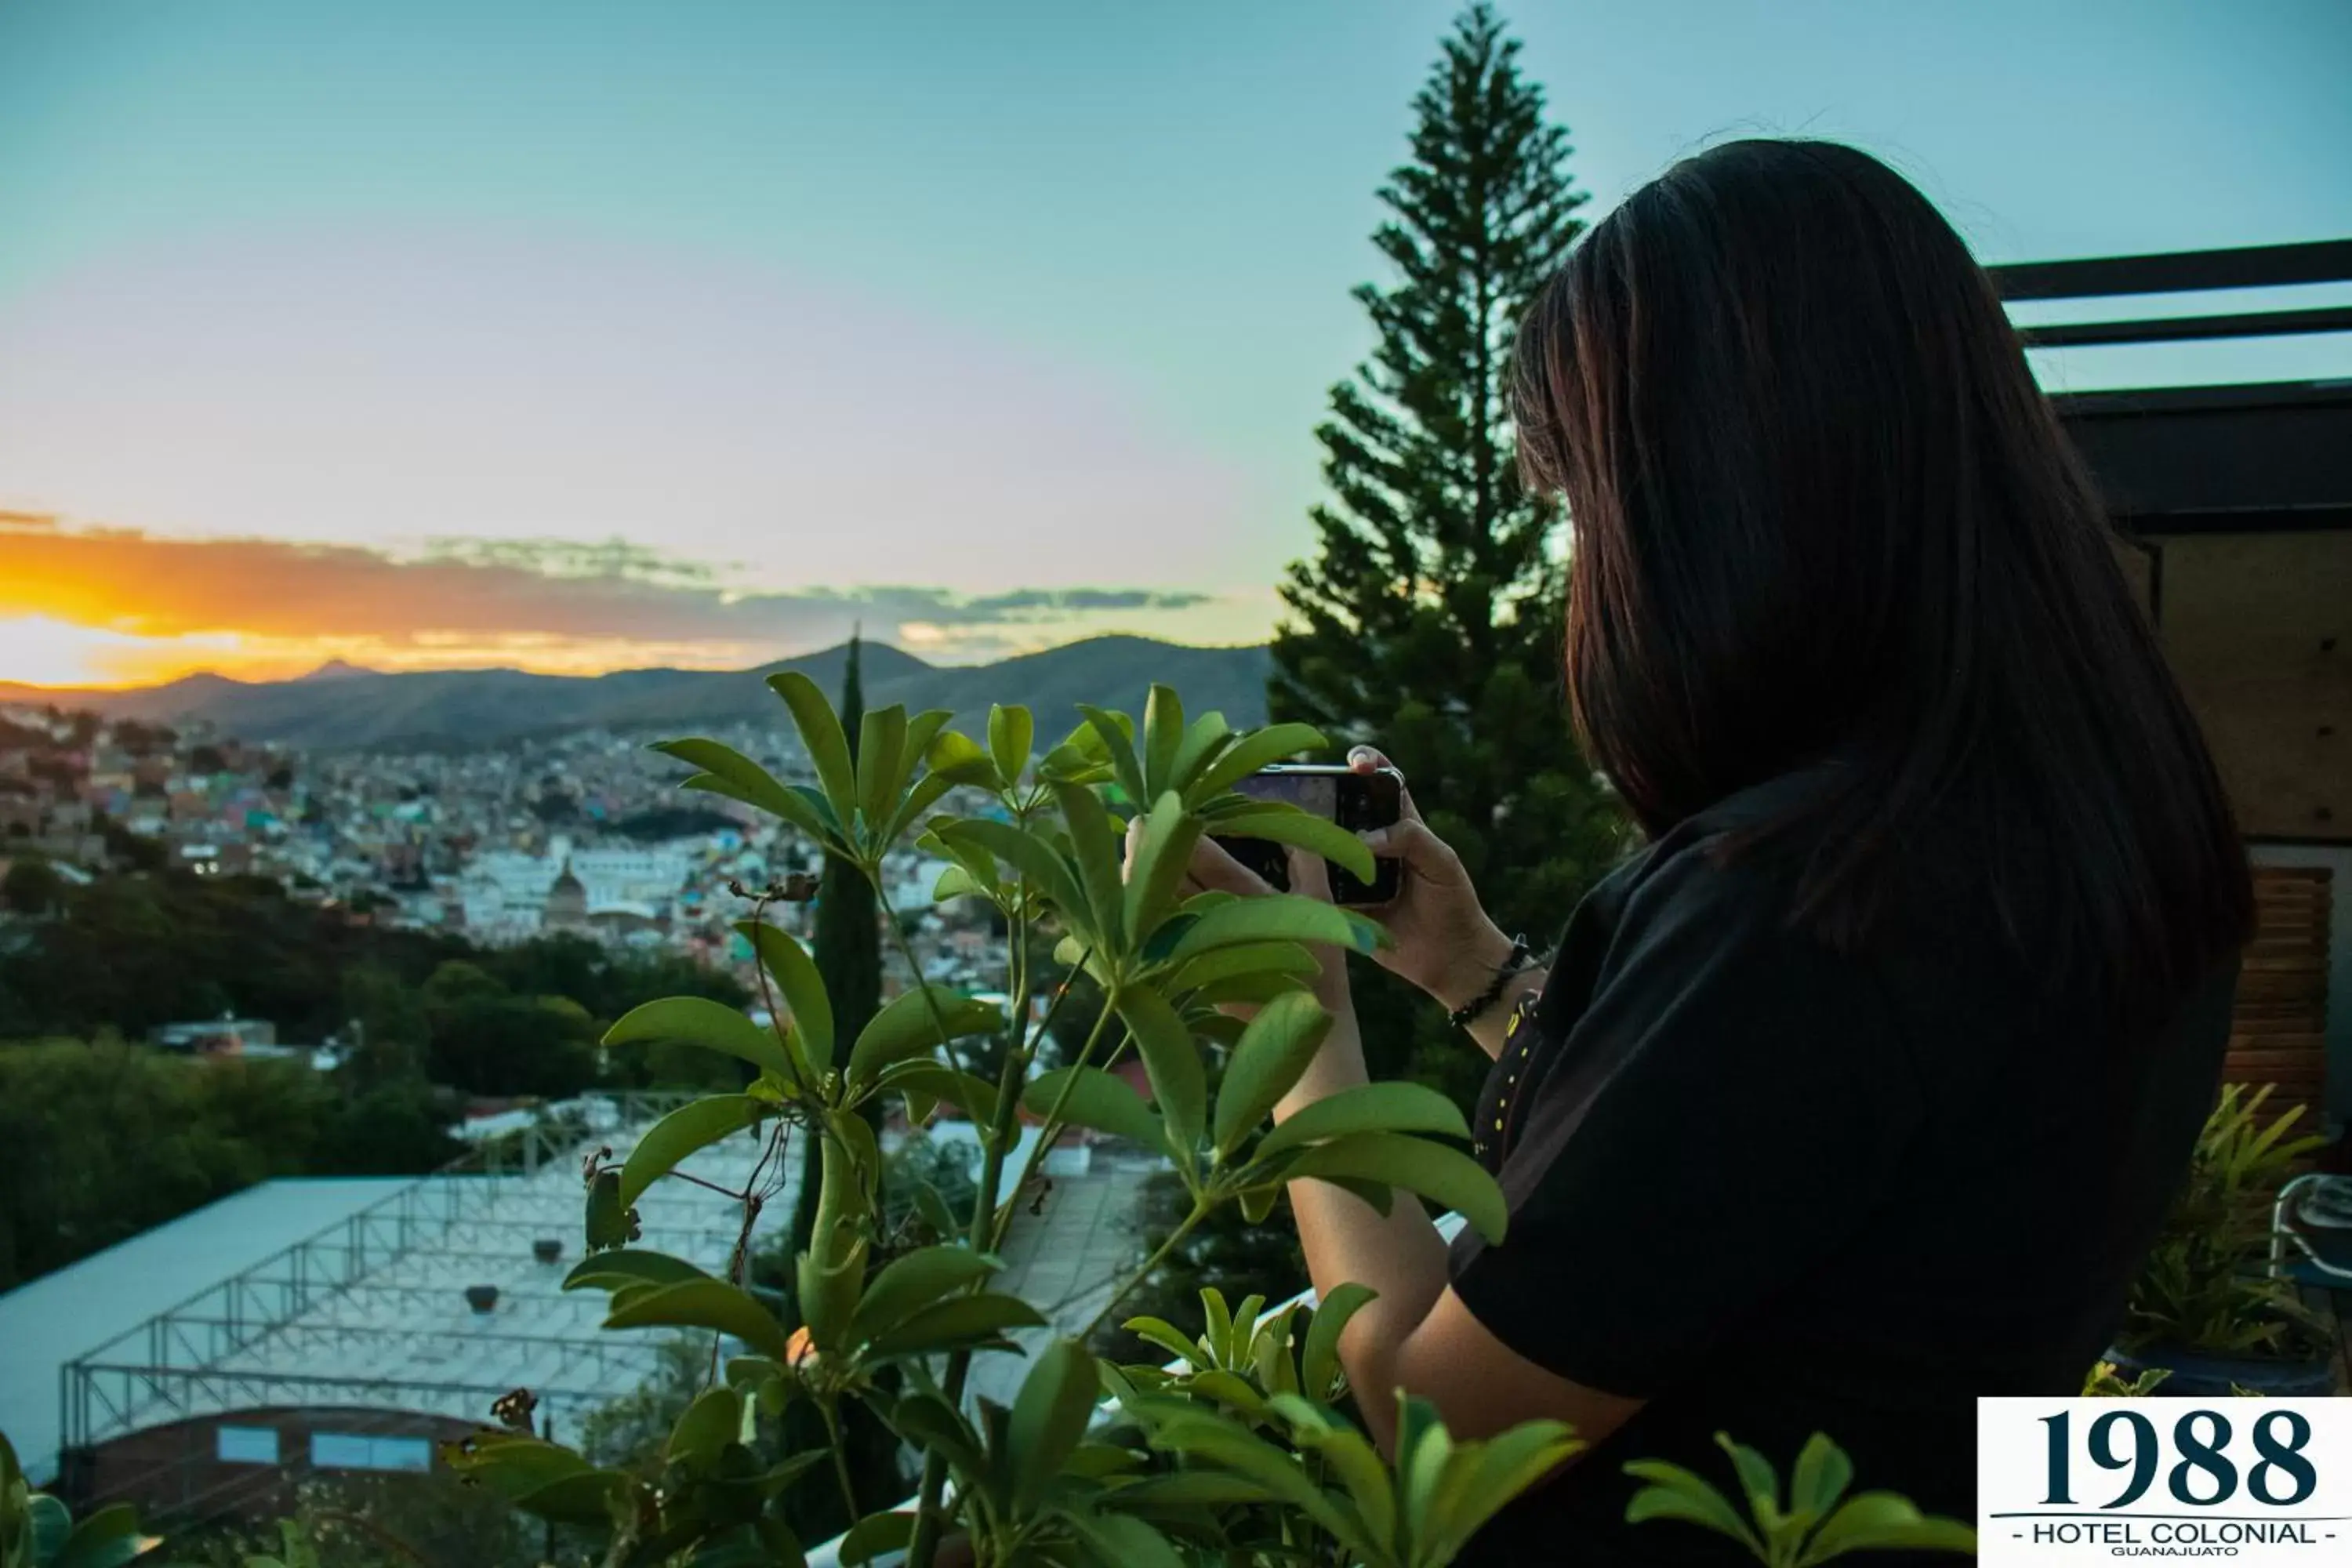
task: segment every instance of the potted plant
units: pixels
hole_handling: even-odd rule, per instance
[[[2184,1189],[2133,1286],[2123,1329],[2108,1359],[2126,1383],[2155,1371],[2166,1373],[2151,1389],[2165,1396],[2225,1396],[2236,1390],[2275,1396],[2329,1394],[2334,1382],[2328,1347],[2288,1281],[2271,1273],[2273,1209],[2280,1190],[2326,1140],[2294,1133],[2302,1107],[2273,1117],[2263,1112],[2273,1088],[2225,1087],[2198,1141]]]
[[[499,1291],[498,1286],[488,1284],[478,1284],[466,1287],[465,1298],[472,1310],[481,1315],[494,1311],[499,1299]]]
[[[561,1260],[563,1250],[563,1242],[558,1237],[541,1237],[535,1239],[532,1245],[534,1258],[541,1265],[551,1265]]]

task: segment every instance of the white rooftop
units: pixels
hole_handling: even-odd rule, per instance
[[[55,1465],[59,1408],[58,1368],[80,1352],[127,1330],[411,1184],[411,1177],[273,1180],[208,1205],[0,1296],[0,1424],[35,1479],[47,1479]]]

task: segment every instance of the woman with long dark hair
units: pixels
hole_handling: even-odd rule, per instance
[[[1690,158],[1630,197],[1585,238],[1526,320],[1517,360],[1517,417],[1525,481],[1565,500],[1573,540],[1565,670],[1575,727],[1644,832],[1647,847],[1582,900],[1547,964],[1493,926],[1450,851],[1413,816],[1373,844],[1406,868],[1382,961],[1422,985],[1496,1061],[1474,1131],[1511,1205],[1507,1238],[1447,1245],[1410,1198],[1385,1217],[1335,1186],[1299,1181],[1290,1194],[1314,1280],[1378,1289],[1341,1342],[1361,1411],[1386,1441],[1398,1387],[1433,1399],[1457,1435],[1478,1436],[1538,1415],[1571,1421],[1591,1447],[1483,1532],[1471,1562],[1739,1562],[1738,1548],[1694,1527],[1623,1524],[1633,1457],[1723,1472],[1717,1430],[1786,1461],[1818,1429],[1853,1453],[1862,1486],[1906,1491],[1929,1510],[1972,1517],[1976,1396],[2074,1394],[2105,1343],[2213,1098],[2251,899],[2242,850],[2206,748],[2115,559],[2113,537],[1984,274],[1928,202],[1873,157],[1832,143],[1750,140]],[[1279,1116],[1365,1079],[1343,967],[1331,960],[1321,990],[1339,1022]],[[1244,892],[1260,886],[1213,849],[1194,875]]]

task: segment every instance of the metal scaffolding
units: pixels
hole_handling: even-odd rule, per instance
[[[532,1390],[541,1415],[566,1426],[641,1387],[657,1369],[665,1336],[657,1331],[605,1331],[601,1292],[563,1293],[559,1281],[581,1254],[582,1155],[604,1145],[622,1157],[659,1117],[694,1097],[684,1093],[614,1093],[551,1106],[537,1122],[215,1284],[77,1357],[60,1371],[60,1430],[65,1453],[84,1453],[136,1431],[202,1416],[279,1407],[331,1408],[484,1421],[497,1398],[518,1386]],[[763,1142],[750,1134],[699,1152],[683,1168],[711,1186],[676,1182],[637,1201],[644,1243],[717,1271],[725,1268],[740,1232],[740,1207],[719,1188],[742,1189]]]

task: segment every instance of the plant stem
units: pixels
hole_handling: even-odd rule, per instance
[[[834,1399],[826,1398],[817,1402],[826,1429],[835,1470],[847,1514],[848,1527],[855,1527],[861,1515],[851,1475],[847,1467],[838,1415]]]
[[[1002,1178],[1004,1155],[1011,1131],[1017,1123],[1020,1089],[1025,1079],[1029,1053],[1017,1033],[1000,1070],[994,1118],[983,1142],[982,1165],[967,1231],[967,1241],[976,1250],[987,1250],[993,1239],[996,1193]],[[938,1546],[938,1506],[946,1480],[946,1460],[936,1449],[926,1457],[918,1496],[918,1512],[906,1560],[908,1568],[932,1568]],[[969,1373],[971,1352],[966,1348],[950,1353],[941,1391],[951,1408],[959,1408]],[[1017,970],[1013,1028],[1025,1030],[1027,974],[1025,962]],[[1016,903],[1016,917],[1008,929],[1017,934],[1016,949],[1027,935],[1025,887]]]
[[[1082,1341],[1090,1338],[1124,1298],[1147,1279],[1180,1242],[1192,1231],[1211,1212],[1212,1206],[1205,1199],[1196,1195],[1192,1212],[1163,1241],[1138,1269],[1115,1289],[1103,1306],[1077,1337]]]
[[[940,1037],[940,1043],[960,1070],[970,1071],[970,1060],[952,1044],[947,1021],[935,991],[923,977],[919,963],[882,885],[878,857],[869,868],[861,861],[859,867],[875,889],[893,945],[908,967],[912,984],[922,996]]]
[[[1077,1081],[1077,1069],[1088,1065],[1092,1053],[1115,1010],[1107,997],[1104,1007],[1083,1045],[1077,1058],[1041,1124],[1040,1136],[1007,1200],[996,1207],[988,1245],[990,1251],[1002,1245],[1021,1194],[1035,1177],[1045,1155],[1066,1124],[1060,1119]]]

